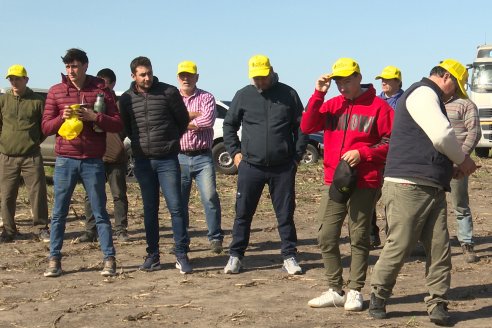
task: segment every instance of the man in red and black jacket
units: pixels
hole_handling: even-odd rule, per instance
[[[104,255],[104,267],[101,273],[104,277],[114,275],[116,271],[115,251],[112,239],[111,224],[106,209],[105,176],[104,164],[102,159],[106,148],[106,132],[119,132],[123,129],[113,96],[103,80],[86,74],[88,67],[88,58],[85,52],[79,49],[69,49],[62,60],[65,65],[67,75],[62,75],[62,82],[50,88],[47,97],[42,122],[42,131],[46,136],[56,134],[55,151],[57,155],[54,176],[54,203],[52,213],[50,241],[50,256],[49,265],[44,274],[47,278],[61,276],[61,252],[66,220],[73,191],[77,182],[81,180],[88,195],[96,222],[101,249]],[[68,140],[57,133],[65,120],[71,117],[73,109],[69,106],[80,103],[80,108],[77,112],[78,118],[84,124],[81,131],[75,138]],[[104,94],[105,112],[95,112],[92,108],[98,94]],[[98,133],[94,128],[96,125],[100,128]]]
[[[311,307],[344,306],[347,311],[361,311],[363,303],[361,291],[365,283],[369,251],[369,228],[378,190],[382,183],[382,170],[386,159],[393,118],[393,109],[383,100],[376,96],[376,91],[371,84],[361,84],[362,77],[359,66],[355,61],[349,58],[341,58],[334,63],[332,74],[322,76],[317,80],[314,93],[311,97],[301,122],[301,130],[306,134],[324,129],[324,166],[326,190],[323,194],[319,212],[319,227],[318,237],[329,287],[328,291],[308,302]],[[348,214],[349,218],[348,223],[351,247],[351,258],[350,273],[347,285],[349,291],[346,296],[342,289],[343,285],[341,257],[339,248],[340,234],[344,218]],[[348,186],[338,186],[334,174],[340,162],[356,173],[357,178],[348,194],[343,194]],[[341,95],[332,98],[324,102],[324,98],[330,86],[333,79]]]

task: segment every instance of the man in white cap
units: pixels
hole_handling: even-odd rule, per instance
[[[294,221],[295,199],[295,177],[298,165],[306,148],[307,138],[300,130],[300,122],[303,110],[303,106],[296,91],[289,86],[278,81],[278,77],[270,63],[269,58],[263,55],[256,55],[249,59],[249,77],[252,83],[238,91],[234,97],[223,124],[225,146],[238,168],[238,176],[236,200],[236,214],[232,233],[233,239],[229,248],[230,259],[224,269],[225,274],[238,274],[242,265],[242,260],[249,242],[251,223],[264,186],[268,185],[273,206],[276,214],[281,242],[281,254],[283,258],[283,270],[292,275],[303,273],[297,261],[296,254],[297,235]],[[242,137],[240,142],[237,132],[242,125]]]
[[[187,227],[189,223],[189,210],[188,206],[192,182],[195,180],[204,208],[206,221],[208,228],[208,235],[211,251],[219,255],[223,249],[222,245],[224,234],[221,228],[221,209],[220,202],[216,187],[216,175],[211,150],[213,142],[213,128],[216,116],[215,111],[215,100],[212,94],[196,87],[199,77],[196,64],[191,61],[183,61],[178,64],[177,77],[180,93],[188,111],[190,118],[187,131],[181,136],[180,143],[181,150],[178,155],[181,171],[181,187],[183,206],[183,213]]]
[[[49,242],[47,193],[43,161],[40,151],[40,144],[45,138],[41,130],[41,124],[44,105],[43,97],[33,92],[27,85],[29,79],[25,68],[20,65],[13,65],[8,70],[6,77],[10,82],[12,88],[5,94],[0,96],[0,183],[2,187],[1,200],[1,214],[4,224],[2,233],[0,237],[0,242],[12,242],[18,231],[14,220],[16,209],[16,201],[22,176],[29,191],[29,198],[32,210],[34,231],[42,242]]]
[[[426,255],[426,284],[430,294],[424,299],[431,322],[441,325],[447,325],[451,322],[447,309],[447,300],[446,295],[450,287],[451,273],[451,255],[447,222],[447,212],[446,191],[450,191],[450,182],[453,176],[457,178],[470,175],[477,167],[469,155],[463,152],[447,117],[444,103],[457,93],[462,98],[467,98],[465,87],[468,75],[466,68],[454,59],[446,59],[431,70],[429,78],[425,78],[409,87],[398,102],[385,170],[385,180],[382,191],[386,209],[388,228],[387,240],[372,273],[369,313],[372,317],[379,319],[386,318],[386,301],[392,294],[400,269],[419,239],[423,243]]]

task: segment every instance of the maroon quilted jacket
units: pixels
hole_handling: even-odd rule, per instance
[[[83,103],[94,104],[98,93],[104,93],[105,97],[106,110],[105,114],[97,113],[97,125],[103,130],[107,132],[120,132],[123,127],[114,99],[109,89],[104,88],[104,81],[93,76],[87,75],[84,85],[79,91],[66,76],[62,74],[62,82],[53,86],[49,89],[45,105],[42,122],[42,131],[45,136],[56,134],[55,150],[56,154],[60,156],[80,159],[91,158],[102,158],[105,152],[106,146],[106,133],[96,132],[94,131],[92,122],[84,122],[83,130],[76,139],[66,140],[57,134],[60,127],[64,121],[62,115],[64,107],[70,105]]]

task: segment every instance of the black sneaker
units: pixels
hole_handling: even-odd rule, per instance
[[[5,232],[5,229],[0,235],[0,243],[10,243],[14,241],[14,235],[10,235]]]
[[[152,271],[161,270],[160,257],[157,253],[157,255],[148,254],[144,259],[145,259],[143,264],[139,267],[140,270],[149,272]]]
[[[48,267],[44,273],[44,276],[47,277],[58,277],[62,274],[61,263],[60,259],[56,258],[50,258],[49,261]]]
[[[116,260],[114,256],[109,256],[108,258],[103,261],[103,270],[99,273],[103,276],[107,277],[116,275]]]
[[[176,268],[179,269],[181,274],[187,274],[192,272],[192,268],[191,264],[187,255],[181,255],[176,257]]]
[[[450,316],[447,310],[447,306],[445,303],[441,302],[439,303],[438,303],[430,313],[429,316],[430,321],[438,325],[442,325],[446,326],[450,324]]]
[[[369,315],[374,318],[377,319],[384,319],[387,317],[386,308],[386,302],[385,300],[378,297],[373,293],[371,293],[370,298],[369,311]]]
[[[223,240],[211,240],[210,243],[210,248],[212,252],[217,254],[221,254],[223,250],[222,241]]]
[[[374,249],[380,246],[381,245],[381,241],[379,235],[377,234],[375,235],[370,235],[370,245],[371,249]]]
[[[39,230],[38,237],[39,241],[47,243],[51,242],[50,241],[50,232],[48,228],[43,228]]]
[[[96,242],[97,240],[97,232],[93,231],[85,231],[78,239],[79,242]]]

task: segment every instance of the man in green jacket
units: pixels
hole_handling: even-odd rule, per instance
[[[13,65],[8,70],[6,77],[10,82],[12,88],[5,94],[0,96],[0,185],[2,189],[1,198],[1,214],[4,225],[0,238],[0,242],[12,242],[18,232],[14,220],[16,208],[16,200],[22,176],[29,191],[29,198],[32,208],[34,231],[42,242],[49,242],[50,238],[48,227],[48,214],[46,180],[44,170],[43,161],[40,151],[40,145],[44,138],[41,129],[41,122],[44,105],[43,97],[34,93],[27,85],[29,79],[25,68],[20,65]]]

